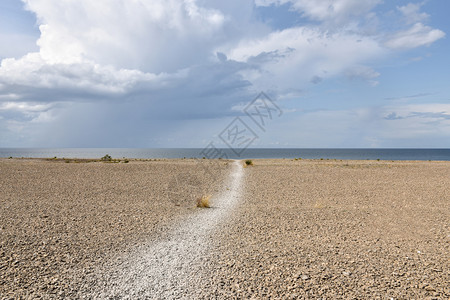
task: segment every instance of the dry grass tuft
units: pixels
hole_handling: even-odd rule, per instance
[[[323,202],[321,201],[316,201],[316,204],[315,202],[314,208],[318,209],[322,209],[326,207],[325,206]]]
[[[210,202],[211,195],[203,195],[203,196],[197,199],[197,207],[202,208],[210,208]]]

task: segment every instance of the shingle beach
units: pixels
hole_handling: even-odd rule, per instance
[[[70,162],[35,159],[0,159],[0,298],[143,298],[156,299],[229,298],[280,299],[415,298],[446,299],[450,298],[450,162],[408,161],[282,160],[253,160],[254,166],[243,167],[244,161],[205,160],[200,164],[194,160],[132,160],[128,163]],[[212,195],[210,208],[195,208],[195,198],[207,194]]]

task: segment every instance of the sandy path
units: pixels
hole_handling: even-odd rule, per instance
[[[205,274],[202,269],[207,268],[209,260],[208,256],[209,240],[217,228],[231,212],[239,200],[241,193],[241,183],[244,172],[240,162],[235,160],[225,188],[221,194],[211,199],[214,208],[202,210],[181,222],[155,240],[150,241],[136,248],[108,265],[104,265],[102,270],[96,274],[102,274],[102,278],[97,279],[98,290],[91,296],[103,298],[116,297],[125,298],[148,297],[157,299],[178,298],[189,298],[201,291],[197,288]]]
[[[183,185],[172,187],[182,197],[195,193],[219,195],[231,170],[232,162],[215,160],[202,160],[200,165],[198,160],[183,159],[175,160],[132,160],[128,163],[77,162],[51,161],[36,159],[0,159],[0,299],[32,298],[79,299],[99,290],[98,285],[103,281],[104,273],[95,278],[96,269],[106,270],[117,257],[122,257],[143,243],[157,239],[179,222],[204,211],[194,207],[195,199],[185,198],[180,206],[175,206],[172,198],[168,198],[168,187],[173,178],[180,174],[192,174],[196,181],[196,190],[190,191]]]

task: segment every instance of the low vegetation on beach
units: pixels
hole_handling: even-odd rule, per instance
[[[109,154],[107,154],[99,159],[93,159],[73,158],[59,158],[55,156],[56,157],[45,159],[48,161],[62,162],[69,163],[88,163],[95,162],[116,163],[129,163],[130,159],[127,158],[117,159],[112,158]]]
[[[100,159],[102,161],[112,161],[112,157],[108,154],[107,154]]]

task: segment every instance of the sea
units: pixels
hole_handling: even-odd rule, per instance
[[[62,158],[100,158],[107,154],[114,158],[131,158],[144,159],[167,158],[216,158],[221,157],[225,159],[260,159],[264,158],[291,159],[295,158],[310,159],[320,159],[375,160],[415,160],[450,161],[450,149],[413,149],[409,148],[405,149],[396,148],[392,149],[360,148],[353,148],[349,149],[339,148],[258,148],[236,149],[225,148],[223,149],[192,148],[150,148],[146,149],[136,148],[0,148],[0,157],[7,158],[11,157],[16,158],[51,158],[55,157]]]

